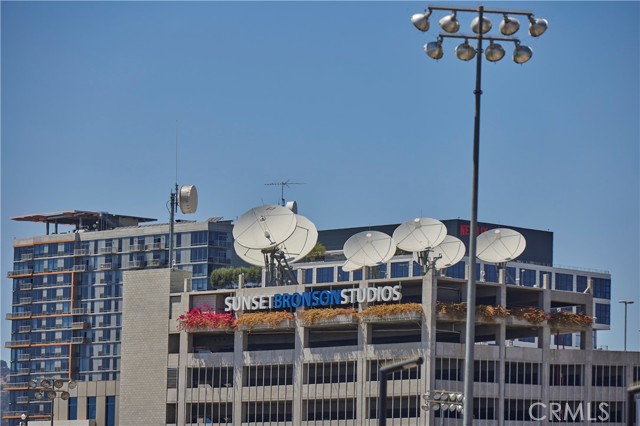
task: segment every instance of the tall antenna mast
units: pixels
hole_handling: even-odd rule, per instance
[[[266,183],[265,186],[281,186],[281,206],[285,207],[286,201],[284,197],[284,189],[285,187],[289,187],[291,185],[299,185],[304,184],[306,183],[293,182],[292,183],[289,178],[285,181],[279,182]]]

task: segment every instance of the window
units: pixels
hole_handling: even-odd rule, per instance
[[[415,262],[412,262],[413,270],[413,276],[416,277],[420,277],[423,275],[422,271],[422,267],[419,263]]]
[[[308,363],[304,365],[304,373],[303,384],[321,384],[336,383],[355,382],[357,375],[357,368],[356,361],[350,360],[352,361],[334,362],[330,362]]]
[[[392,263],[391,266],[391,278],[409,277],[409,262],[398,262],[396,263]]]
[[[77,420],[77,411],[78,405],[77,407],[78,400],[77,402],[77,397],[70,397],[68,401],[68,419],[71,420]]]
[[[493,360],[475,360],[474,363],[474,382],[496,383],[496,379],[497,361]]]
[[[554,339],[553,344],[557,347],[559,347],[572,346],[573,336],[572,334],[563,334],[557,335],[558,334],[554,335]]]
[[[497,283],[498,281],[498,276],[497,269],[496,265],[485,264],[484,266],[484,270],[485,274],[484,277],[485,281],[489,282],[493,282]]]
[[[303,409],[306,414],[303,419],[307,421],[340,420],[355,420],[356,412],[355,398],[349,398],[347,399],[323,399],[303,400]]]
[[[624,387],[624,366],[598,365],[594,365],[592,368],[592,386],[617,387]]]
[[[534,270],[521,269],[520,272],[520,285],[529,287],[533,287],[536,283],[536,271]]]
[[[362,269],[360,269],[358,270],[353,272],[353,281],[358,281],[362,280]]]
[[[593,284],[593,294],[594,298],[598,298],[611,299],[611,280],[609,279],[596,278],[592,278]]]
[[[583,382],[583,367],[580,365],[551,365],[549,372],[549,382],[550,386],[582,386]]]
[[[573,275],[569,274],[557,273],[555,275],[555,289],[565,291],[573,291]]]
[[[286,422],[291,422],[292,418],[292,401],[262,401],[245,402],[242,409],[243,417],[242,422],[257,423]]]
[[[107,396],[105,403],[105,426],[115,426],[116,419],[115,418],[115,396]]]
[[[334,268],[332,267],[322,267],[316,269],[316,283],[326,283],[333,282]]]
[[[598,324],[605,324],[610,325],[610,305],[608,304],[596,303],[595,310],[595,322]]]
[[[505,366],[505,383],[535,385],[540,384],[539,381],[540,364],[527,362],[507,362]]]
[[[197,248],[191,249],[191,262],[202,262],[207,261],[208,255],[207,257],[208,252],[206,247],[201,247],[203,248]]]
[[[207,271],[208,273],[208,269],[206,264],[195,264],[197,265],[193,265],[193,277],[204,277],[208,276]]]
[[[338,281],[341,282],[349,281],[349,272],[347,271],[343,271],[342,266],[338,267]]]
[[[582,276],[578,275],[576,278],[576,282],[577,286],[576,291],[579,292],[584,292],[587,288],[588,283],[587,278],[586,276]]]
[[[454,278],[464,279],[465,277],[465,262],[458,262],[458,263],[446,269],[446,276]]]
[[[506,270],[506,284],[515,284],[516,282],[515,280],[517,272],[515,267],[507,267]]]
[[[206,245],[208,244],[208,232],[206,231],[199,231],[195,232],[191,232],[191,246]]]
[[[96,419],[96,397],[87,397],[87,419]]]
[[[268,386],[291,385],[293,382],[293,365],[289,364],[290,365],[257,365],[244,367],[243,381],[244,380],[243,386],[257,386],[264,387]],[[228,380],[232,383],[232,370],[228,374]]]
[[[463,367],[461,359],[451,358],[436,358],[436,368],[435,375],[437,380],[462,381],[463,379]]]

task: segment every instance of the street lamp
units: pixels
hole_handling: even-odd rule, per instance
[[[77,383],[74,380],[66,381],[59,379],[55,379],[51,380],[46,378],[39,380],[29,380],[29,388],[36,389],[34,395],[35,399],[40,401],[45,399],[45,398],[51,401],[51,426],[54,426],[54,399],[59,398],[66,401],[70,398],[69,390],[73,390],[77,387]],[[66,383],[68,391],[62,389],[62,388]]]
[[[415,14],[411,18],[411,22],[419,31],[426,32],[430,28],[429,19],[434,11],[446,11],[452,13],[448,17],[441,19],[440,24],[445,32],[439,34],[436,42],[428,43],[423,47],[428,56],[434,59],[439,59],[443,57],[442,43],[445,38],[456,38],[465,40],[454,50],[459,59],[466,61],[476,58],[475,107],[473,149],[472,188],[469,242],[469,271],[467,287],[467,314],[465,340],[464,392],[467,401],[464,405],[464,426],[471,426],[473,413],[473,384],[475,325],[475,287],[478,187],[479,152],[481,89],[481,70],[483,47],[483,40],[489,40],[490,44],[485,53],[487,60],[494,62],[505,56],[504,48],[496,42],[514,43],[515,48],[512,58],[515,63],[523,64],[531,59],[533,53],[530,47],[522,45],[518,38],[512,37],[520,28],[520,22],[511,16],[525,16],[529,22],[529,34],[533,37],[540,37],[548,28],[548,20],[535,18],[532,12],[489,9],[480,6],[476,9],[451,7],[429,6],[424,12]],[[460,26],[455,24],[460,13],[472,13],[476,15],[471,24],[472,34],[461,35],[447,32]],[[497,14],[503,17],[499,26],[500,36],[488,35],[493,23],[484,14]],[[475,49],[470,45],[469,40],[476,40],[477,44]]]
[[[635,302],[631,300],[621,300],[618,302],[624,304],[624,350],[626,353],[627,349],[627,309],[629,304],[633,304]]]
[[[437,390],[432,392],[427,391],[423,396],[424,402],[421,407],[423,411],[437,411],[442,410],[441,417],[441,425],[444,425],[445,411],[461,413],[463,411],[464,401],[464,397],[462,393],[441,390]]]
[[[378,376],[379,384],[378,407],[378,426],[386,426],[386,410],[387,388],[387,376],[396,372],[413,368],[423,364],[423,357],[417,357],[417,358],[405,360],[390,364],[387,364],[380,368]]]

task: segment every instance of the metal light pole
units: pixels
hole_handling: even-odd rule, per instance
[[[32,389],[37,388],[34,395],[36,400],[40,401],[46,398],[51,401],[51,412],[50,425],[54,426],[54,402],[57,397],[63,400],[68,400],[70,397],[70,392],[61,389],[66,384],[68,390],[74,390],[77,386],[76,382],[72,380],[67,381],[59,379],[53,379],[53,381],[49,379],[42,379],[40,380],[31,380],[28,387]]]
[[[417,358],[405,360],[390,364],[385,365],[379,369],[378,379],[379,383],[378,408],[378,426],[386,426],[386,410],[387,388],[387,376],[398,371],[404,370],[416,367],[423,363],[423,357],[417,357]]]
[[[548,27],[548,22],[543,19],[534,19],[532,12],[489,9],[480,6],[476,9],[450,7],[428,6],[424,13],[414,14],[411,19],[414,26],[424,33],[430,29],[429,18],[434,11],[451,11],[451,15],[442,18],[439,23],[445,33],[440,33],[436,42],[427,43],[424,47],[425,53],[430,57],[437,60],[443,57],[442,41],[446,38],[465,39],[464,43],[455,48],[458,59],[468,61],[476,57],[475,106],[472,164],[472,186],[469,249],[469,263],[467,287],[467,312],[465,337],[464,392],[465,397],[463,426],[471,426],[473,417],[473,394],[476,290],[475,286],[478,188],[480,124],[482,53],[490,62],[497,62],[505,56],[505,50],[494,41],[513,42],[515,46],[513,57],[514,62],[522,64],[528,61],[533,53],[531,49],[520,44],[520,40],[511,36],[517,32],[520,27],[519,21],[509,15],[526,16],[530,24],[529,34],[534,37],[542,35]],[[471,24],[471,29],[476,34],[462,35],[456,34],[460,27],[457,17],[460,12],[478,14]],[[484,14],[499,14],[505,18],[500,25],[500,32],[507,37],[486,35],[491,29],[492,25]],[[478,41],[475,50],[468,44],[469,39]],[[485,53],[482,43],[485,39],[491,42]]]
[[[634,300],[621,300],[618,302],[624,304],[624,350],[626,353],[627,349],[627,309],[629,304],[634,304]]]

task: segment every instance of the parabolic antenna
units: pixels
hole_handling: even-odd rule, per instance
[[[343,249],[344,254],[348,261],[363,266],[372,266],[384,263],[391,259],[395,253],[396,248],[392,237],[384,233],[377,231],[364,231],[351,236],[345,243]]]
[[[244,261],[252,265],[263,267],[265,266],[265,262],[263,253],[258,249],[251,249],[243,246],[239,244],[236,240],[234,243],[234,248],[237,255]]]
[[[358,265],[348,260],[342,265],[342,270],[345,272],[349,272],[358,270],[362,268],[363,267],[362,265]]]
[[[286,258],[289,263],[297,262],[306,256],[314,247],[318,238],[318,232],[316,226],[307,218],[301,215],[296,215],[296,227],[292,235],[281,244],[282,249],[286,254]]]
[[[439,245],[432,250],[432,256],[435,260],[435,269],[440,270],[457,264],[465,255],[465,247],[463,242],[454,236],[447,235]],[[414,260],[418,263],[420,263],[418,253],[414,253]]]
[[[296,216],[290,209],[276,205],[267,205],[252,209],[242,215],[238,220],[233,229],[233,236],[236,242],[245,247],[255,249],[263,249],[273,247],[283,242],[292,235],[296,227]]]
[[[446,236],[447,232],[446,226],[441,222],[435,219],[427,218],[416,218],[402,224],[396,228],[393,234],[393,239],[396,243],[397,247],[405,251],[412,252],[423,251],[436,246],[442,242]]]
[[[477,238],[477,257],[481,260],[488,263],[503,263],[514,259],[521,255],[526,246],[526,241],[522,234],[514,230],[505,228],[500,228],[487,231],[481,234]]]
[[[183,214],[195,213],[197,209],[198,203],[198,196],[196,188],[193,184],[180,187],[178,198],[178,203]]]

